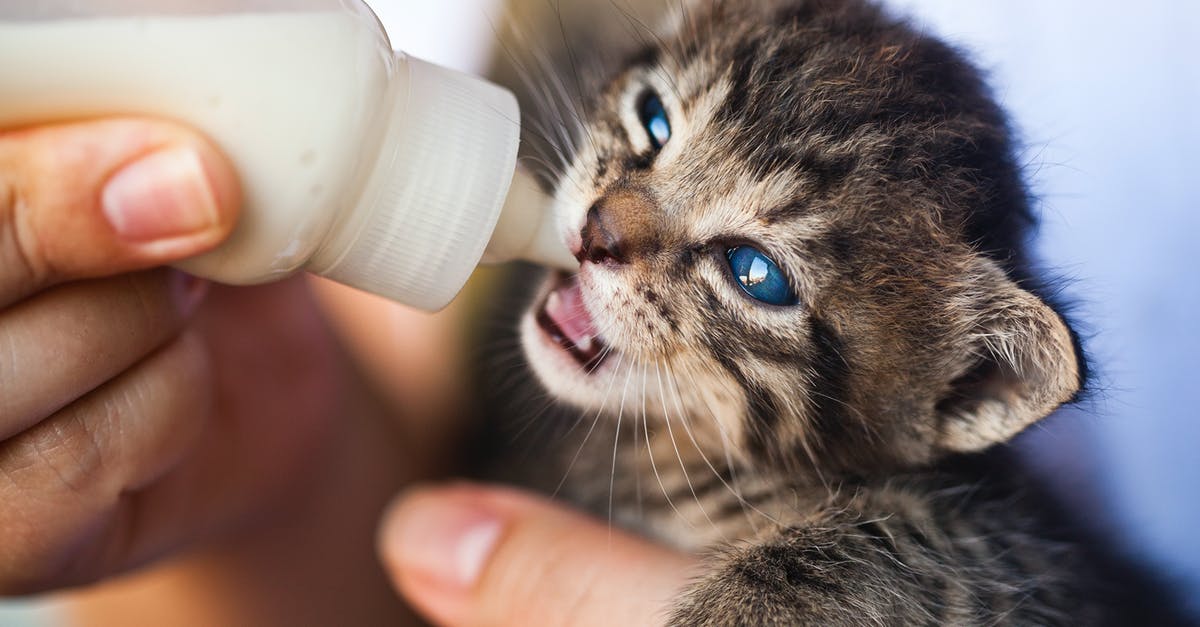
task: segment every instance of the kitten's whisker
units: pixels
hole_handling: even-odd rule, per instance
[[[513,434],[509,438],[510,444],[515,444],[525,433],[532,426],[541,422],[541,418],[551,409],[556,406],[556,399],[551,395],[545,392],[541,392],[540,398],[534,397],[530,399],[531,402],[541,400],[541,405],[540,409],[524,418],[522,426]],[[576,426],[579,422],[580,421],[576,421]]]
[[[567,36],[560,5],[555,4],[554,8],[567,58],[573,75],[577,108],[577,117],[580,127],[580,132],[587,140],[598,159],[602,155],[592,135],[587,132],[587,127],[584,121],[592,118],[588,109],[588,102],[583,93],[583,81],[573,49]]]
[[[728,468],[732,485],[731,490],[737,495],[742,495],[743,491],[739,483],[737,465],[734,461],[731,451],[731,439],[725,426],[717,417],[711,406],[708,402],[702,403],[716,426],[721,443],[723,455]],[[759,531],[757,520],[746,507],[742,505],[743,513],[746,517],[748,522],[755,533]],[[689,369],[683,369],[695,390],[702,390],[696,381],[694,373]],[[719,384],[727,388],[728,384],[723,379],[718,378]]]
[[[543,49],[530,43],[523,31],[513,24],[510,31],[528,52],[527,58],[538,67],[542,80],[535,80],[529,67],[517,58],[507,46],[503,47],[520,79],[527,87],[538,115],[529,116],[533,127],[540,132],[539,142],[531,142],[532,149],[544,159],[545,174],[542,179],[550,188],[558,188],[568,181],[580,195],[588,195],[588,190],[572,167],[568,154],[578,154],[577,136],[584,133],[584,121],[574,99],[570,97],[561,77]],[[557,168],[551,165],[546,150],[552,151],[561,165]]]
[[[518,160],[521,164],[530,170],[536,172],[540,168],[551,173],[552,176],[560,176],[556,171],[556,166],[548,161],[544,155],[538,154],[529,154],[527,155],[521,155]],[[536,147],[534,151],[541,152]]]
[[[614,350],[611,345],[606,345],[599,355],[599,356],[593,359],[587,370],[587,374],[590,376],[603,364],[605,360]]]
[[[644,45],[650,45],[650,41],[639,33],[645,33],[649,35],[658,50],[665,52],[672,60],[677,70],[681,70],[683,65],[673,49],[651,28],[629,10],[618,5],[616,0],[609,0],[611,5],[621,13],[630,29],[630,34],[637,38]],[[662,67],[655,67],[655,73],[669,84],[674,95],[679,102],[684,102],[682,93],[673,74]]]
[[[497,34],[497,38],[501,43],[501,48],[509,58],[521,82],[525,84],[529,94],[534,99],[533,106],[542,115],[527,116],[532,122],[532,127],[538,131],[540,143],[550,147],[558,155],[561,166],[551,168],[547,162],[549,178],[560,178],[554,174],[563,175],[570,162],[565,156],[559,144],[566,136],[561,126],[555,127],[560,137],[556,140],[542,121],[543,118],[562,118],[556,111],[557,105],[550,99],[543,82],[534,80],[529,70],[503,42],[503,38]],[[514,25],[511,31],[515,37],[522,38]],[[538,152],[542,152],[543,146],[534,144],[534,149]],[[570,145],[568,140],[564,145]],[[531,130],[527,125],[526,130]]]
[[[516,442],[551,409],[556,405],[557,399],[547,391],[542,390],[539,394],[532,394],[522,404],[536,404],[541,406],[527,413],[514,427],[518,427],[515,433],[510,434],[510,442]],[[504,368],[502,364],[510,364],[514,362],[525,363],[525,357],[519,350],[520,338],[505,338],[507,344],[511,344],[510,349],[514,352],[510,359],[502,359],[486,358],[491,362],[502,365],[498,369],[512,371],[498,381],[498,389],[519,384],[523,372],[528,372],[523,369]],[[599,366],[612,350],[612,346],[606,346],[605,349],[590,367],[589,375]],[[586,411],[581,413],[567,431],[560,439],[568,437],[577,428],[586,415]],[[585,382],[577,382],[575,386],[587,386]]]
[[[477,360],[481,359],[493,367],[503,371],[506,377],[511,376],[516,373],[515,369],[525,363],[519,346],[506,346],[504,347],[494,347],[486,356],[474,358]]]
[[[668,364],[666,369],[668,380],[673,382],[675,403],[680,413],[686,431],[694,446],[704,462],[717,478],[742,505],[750,507],[754,511],[776,525],[782,524],[776,519],[753,504],[749,502],[728,483],[704,452],[704,448],[698,442],[686,418],[686,413],[683,408],[681,394],[678,381]]]
[[[633,465],[635,476],[635,486],[637,501],[637,519],[641,522],[644,518],[644,511],[641,486],[641,472],[642,466],[640,458],[641,454],[638,441],[640,436],[637,427],[637,415],[633,425],[633,431],[634,441],[632,449],[634,454]],[[641,377],[642,384],[641,395],[641,412],[640,417],[644,426],[647,420],[646,409],[646,370],[647,366],[644,362]],[[649,450],[649,442],[647,442],[647,450]]]
[[[646,447],[654,474],[661,491],[668,505],[674,512],[679,520],[681,520],[690,527],[694,528],[695,526],[689,518],[685,517],[673,502],[658,470],[656,464],[651,443],[651,439],[648,429],[648,423],[647,414],[645,406],[645,396],[643,396],[643,427],[645,431]],[[661,401],[661,374],[660,376],[659,395]],[[659,364],[656,360],[656,372],[659,368]]]
[[[527,399],[526,403],[539,403],[541,406],[521,420],[521,428],[509,439],[515,443],[529,428],[538,423],[545,413],[559,404],[556,396],[542,389],[539,393],[533,394]],[[560,441],[570,436],[584,419],[588,412],[584,410],[579,412],[577,418],[567,430],[559,437]],[[519,382],[520,373],[515,373],[509,376],[513,383]]]
[[[714,530],[724,537],[723,531],[716,524],[709,515],[700,500],[696,492],[686,465],[683,460],[674,435],[670,414],[667,410],[664,397],[660,393],[660,400],[662,400],[664,412],[664,420],[666,424],[669,438],[680,466],[683,476],[691,494],[702,514]],[[660,389],[664,388],[660,369],[656,360],[656,373]],[[681,423],[684,419],[681,411],[680,417]]]
[[[520,78],[526,85],[537,100],[535,104],[544,113],[560,122],[567,122],[563,117],[563,106],[570,106],[570,99],[560,92],[561,104],[554,96],[554,92],[550,92],[546,80],[561,81],[548,58],[546,51],[530,41],[524,32],[513,24],[511,31],[513,35],[528,52],[531,60],[538,66],[542,80],[536,80],[527,65],[521,62],[515,54],[506,46],[502,47],[510,59]],[[565,124],[558,129],[560,138],[565,140],[564,147],[569,147],[574,152],[575,146],[569,134],[565,130]],[[570,111],[578,125],[583,123],[576,111]]]
[[[684,430],[689,432],[687,437],[691,438],[692,446],[696,446],[696,452],[700,453],[700,457],[725,488],[742,504],[743,508],[748,507],[776,525],[781,525],[780,521],[745,499],[739,491],[733,488],[721,474],[704,453],[704,449],[696,439],[688,420],[683,419]],[[674,389],[674,399],[679,410],[680,416],[685,416],[683,405],[683,393],[679,391],[679,381],[671,369],[667,367],[667,376],[672,382]],[[709,416],[712,416],[717,429],[724,429],[715,413],[709,407]],[[695,384],[695,377],[692,375],[692,384]],[[691,371],[685,370],[686,374],[691,375]],[[707,401],[704,405],[708,406]]]
[[[730,438],[723,424],[717,416],[709,403],[705,400],[702,404],[716,426],[720,437],[726,462],[729,469],[732,485],[726,486],[738,500],[744,515],[753,530],[758,533],[758,522],[747,507],[741,488],[738,484],[736,466],[727,444]],[[683,368],[684,373],[688,376],[693,388],[698,391],[703,389],[698,383],[691,369]],[[726,383],[722,378],[717,377],[719,384],[726,388],[726,392],[730,393]]]
[[[629,383],[635,368],[630,367],[624,384],[615,428],[611,471],[610,478],[608,506],[608,534],[609,546],[611,547],[613,521],[613,501],[615,486],[615,481],[617,462],[617,458],[622,420]]]
[[[801,441],[801,447],[818,479],[828,492],[831,490],[830,483],[823,475],[815,454],[806,436],[808,432],[802,432]],[[715,381],[724,389],[727,394],[738,395],[744,392],[739,388],[731,388],[729,383],[719,372],[714,370],[710,373]],[[714,421],[723,440],[731,440],[723,424],[706,402],[705,407],[711,417]],[[685,370],[685,374],[689,376],[694,386],[699,387],[694,374],[691,370]],[[791,402],[786,398],[785,401]]]
[[[563,476],[556,487],[551,494],[551,498],[556,497],[566,482],[571,471],[579,460],[580,456],[597,425],[603,412],[604,405],[606,404],[616,378],[616,369],[610,380],[609,386],[605,393],[604,399],[596,413],[591,425],[564,472]],[[618,355],[618,369],[621,362],[622,356]]]
[[[617,366],[613,371],[610,377],[609,388],[606,392],[603,401],[600,405],[600,411],[602,412],[605,405],[607,405],[607,400],[613,384],[619,372],[620,360],[618,360]],[[609,346],[595,361],[588,373],[590,376],[603,361],[605,356],[612,350]],[[570,436],[582,421],[583,416],[587,414],[585,410],[562,437],[565,438]],[[574,387],[588,387],[585,382],[575,382]]]
[[[529,135],[532,135],[543,143],[554,148],[554,143],[546,133],[544,128],[540,122],[535,120],[530,120],[528,124],[522,125],[520,120],[515,120],[509,119],[516,127]],[[565,158],[559,150],[555,149],[559,156],[564,170],[567,165]],[[552,173],[555,168],[551,168]]]
[[[557,71],[549,54],[545,49],[538,47],[531,47],[532,60],[537,64],[543,78],[549,81],[544,87],[547,99],[553,103],[555,107],[552,111],[560,122],[564,124],[563,133],[567,138],[567,144],[573,151],[577,152],[576,138],[565,130],[566,123],[571,121],[576,129],[582,128],[585,122],[583,114],[579,109],[576,101],[571,95],[563,80],[561,73]]]
[[[512,390],[520,390],[524,393],[519,405],[526,405],[539,401],[543,405],[535,412],[540,415],[553,405],[553,398],[544,391],[532,386],[522,386],[522,374],[527,371],[521,368],[512,368],[503,364],[525,363],[524,357],[515,338],[506,338],[505,346],[500,346],[500,342],[494,342],[484,350],[476,351],[482,355],[480,359],[491,365],[492,371],[505,372],[498,379],[493,389],[498,393],[506,393]],[[520,421],[520,429],[510,439],[514,442],[534,423],[534,419],[524,419]],[[501,348],[507,356],[492,353],[499,353]],[[505,431],[510,431],[509,425],[505,425]]]
[[[822,470],[818,455],[812,444],[810,437],[812,431],[808,428],[809,424],[808,417],[810,413],[805,408],[796,406],[791,399],[785,399],[789,406],[780,410],[786,409],[792,415],[801,417],[805,422],[800,430],[799,443],[810,466],[816,477],[828,493],[832,486]],[[807,384],[806,388],[813,389],[812,384]]]

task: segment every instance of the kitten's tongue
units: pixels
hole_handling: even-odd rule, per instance
[[[577,279],[573,277],[551,293],[546,303],[545,312],[570,343],[581,352],[589,352],[593,347],[598,334],[593,325],[591,317],[584,304]]]

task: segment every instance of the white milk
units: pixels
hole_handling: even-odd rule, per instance
[[[330,203],[344,207],[349,184],[363,154],[375,147],[357,145],[379,107],[379,96],[386,91],[391,58],[380,57],[361,21],[347,14],[332,12],[195,17],[111,18],[11,24],[0,23],[0,125],[8,126],[115,113],[152,115],[184,121],[202,130],[228,153],[244,182],[247,206],[279,205],[289,211],[249,211],[212,272],[235,283],[265,281],[294,271],[314,251],[314,232],[326,229],[333,213],[325,210]]]
[[[214,253],[182,264],[189,271],[229,283],[267,282],[304,268],[419,306],[436,309],[450,300],[479,259],[495,224],[514,171],[519,113],[510,94],[490,85],[393,52],[377,21],[360,5],[351,10],[200,15],[99,17],[6,21],[0,11],[0,127],[118,114],[149,115],[181,121],[207,133],[232,160],[242,180],[247,203],[233,238]],[[534,222],[506,237],[528,243],[543,226]],[[561,249],[547,254],[567,263]]]

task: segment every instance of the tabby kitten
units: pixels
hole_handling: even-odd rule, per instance
[[[564,166],[552,176],[562,234],[581,263],[577,276],[551,276],[519,325],[528,363],[550,393],[581,412],[568,434],[547,438],[536,469],[547,489],[662,541],[711,556],[709,570],[674,602],[668,622],[681,625],[1121,624],[1181,620],[1153,600],[1154,587],[1116,576],[1125,566],[1073,528],[1002,449],[993,449],[1078,394],[1086,375],[1078,343],[1064,319],[1034,288],[1023,244],[1032,216],[1006,122],[976,70],[955,51],[863,0],[709,0],[684,4],[662,32],[566,116],[578,120],[578,132],[557,142]],[[531,125],[554,134],[556,120]]]

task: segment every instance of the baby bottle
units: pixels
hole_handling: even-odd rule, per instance
[[[187,272],[225,283],[250,284],[273,281],[302,269],[430,311],[441,308],[456,295],[482,257],[498,262],[517,257],[569,268],[574,262],[557,237],[545,196],[520,173],[510,202],[519,138],[519,110],[513,95],[495,85],[394,51],[375,15],[359,0],[38,0],[0,3],[0,127],[113,115],[145,115],[177,120],[206,133],[230,158],[241,179],[245,200],[241,219],[230,239],[215,251],[179,264]]]

